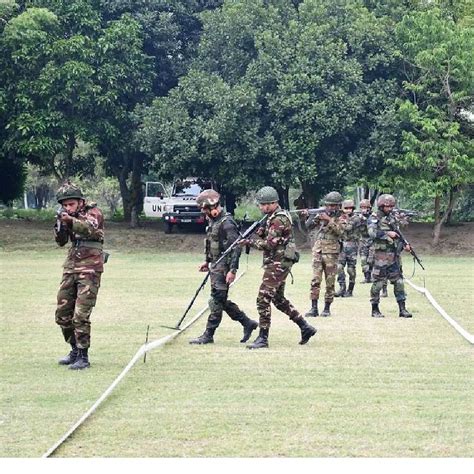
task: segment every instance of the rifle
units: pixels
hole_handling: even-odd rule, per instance
[[[226,256],[230,254],[235,247],[243,240],[245,240],[252,234],[261,226],[266,222],[268,215],[264,215],[260,220],[255,222],[242,234],[240,238],[236,240],[224,251],[213,265],[213,266],[217,266]],[[194,296],[188,305],[183,315],[174,327],[162,326],[168,329],[179,330],[181,325],[195,301],[199,293],[203,289],[207,282],[211,273],[209,269],[205,277],[200,285],[196,291]]]
[[[398,226],[397,226],[392,230],[397,233],[403,246],[407,246],[407,244],[410,248],[410,253],[413,257],[414,261],[416,260],[416,262],[420,265],[423,270],[425,270],[421,260],[416,253]]]
[[[308,217],[314,215],[325,213],[329,216],[334,216],[340,211],[338,210],[329,211],[326,207],[322,207],[318,208],[301,209],[291,210],[287,212],[294,213],[308,212]]]
[[[58,208],[56,212],[56,218],[55,231],[59,233],[63,224],[61,220],[60,220],[62,213],[66,213],[67,212],[65,208],[61,206],[61,207]]]

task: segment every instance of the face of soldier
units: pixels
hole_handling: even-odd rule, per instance
[[[272,214],[278,207],[278,202],[273,202],[271,203],[267,203],[259,204],[259,207],[261,211],[265,214]]]
[[[212,218],[216,217],[220,213],[222,209],[220,205],[213,207],[205,206],[201,208],[201,212],[205,214],[207,218]]]
[[[354,212],[354,208],[352,207],[347,207],[343,209],[343,212],[346,214],[350,215]]]
[[[82,200],[76,199],[66,199],[61,202],[62,207],[66,210],[69,215],[73,215],[73,214],[77,213],[81,206]]]
[[[385,205],[382,207],[381,208],[385,215],[391,214],[389,213],[394,209],[394,205]]]
[[[371,210],[371,208],[369,207],[360,207],[360,211],[364,214],[369,214]]]
[[[326,207],[327,211],[333,213],[339,209],[339,205],[337,204],[327,204]]]

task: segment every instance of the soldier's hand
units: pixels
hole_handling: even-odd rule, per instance
[[[388,231],[387,234],[387,236],[391,238],[391,239],[395,239],[399,237],[397,233],[393,231]]]
[[[59,218],[60,221],[66,224],[72,223],[73,222],[73,218],[67,213],[66,212],[62,212]]]
[[[330,219],[329,215],[327,213],[323,212],[324,213],[319,214],[319,219],[325,221],[329,221]]]
[[[411,252],[411,246],[408,244],[404,246],[405,251],[410,252]]]
[[[261,227],[261,226],[256,230],[256,234],[261,237],[263,236],[265,231],[264,227]]]
[[[203,262],[205,263],[200,264],[198,268],[199,271],[201,272],[205,272],[209,271],[208,262]]]
[[[241,239],[240,241],[239,239],[238,245],[240,245],[242,247],[250,245],[251,241],[248,239]]]
[[[302,209],[297,211],[299,212],[297,213],[300,213],[302,217],[306,217],[310,214],[309,213],[307,209]]]
[[[236,276],[233,272],[229,271],[226,275],[226,282],[229,286],[234,281]]]

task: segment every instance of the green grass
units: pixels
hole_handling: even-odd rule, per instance
[[[357,284],[354,298],[335,301],[332,318],[311,320],[319,332],[306,346],[298,346],[299,329],[274,309],[268,350],[247,351],[239,341],[242,329],[225,316],[212,345],[201,347],[188,345],[189,339],[200,334],[206,324],[204,317],[172,343],[148,354],[147,363],[138,363],[94,415],[56,453],[62,457],[279,457],[469,457],[474,454],[473,403],[473,347],[451,328],[422,295],[407,287],[409,308],[414,314],[412,321],[399,319],[394,296],[382,300],[383,320],[370,319],[369,285]],[[91,369],[77,373],[56,365],[56,360],[68,351],[54,322],[55,299],[64,251],[1,253],[1,370],[0,457],[37,457],[53,445],[102,394],[144,342],[146,327],[149,323],[151,341],[170,333],[159,326],[176,323],[203,277],[195,270],[201,258],[196,254],[113,253],[106,269],[93,318]],[[473,273],[472,259],[425,257],[426,285],[441,305],[469,332],[474,332],[472,316]],[[234,288],[231,296],[249,315],[256,317],[255,300],[261,275],[260,255],[252,254],[248,272]],[[287,286],[287,295],[302,312],[308,308],[308,288],[311,275],[309,254],[294,269],[295,283]],[[209,290],[207,286],[190,314],[205,306]],[[405,262],[406,272],[411,274],[411,262]],[[247,267],[244,256],[240,267]],[[421,283],[418,272],[414,282]]]

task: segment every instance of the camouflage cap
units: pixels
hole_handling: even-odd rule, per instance
[[[396,201],[394,196],[390,194],[384,194],[380,195],[377,201],[377,205],[378,207],[389,206],[395,206]]]
[[[218,204],[220,199],[220,195],[216,191],[211,189],[208,189],[203,191],[197,196],[196,201],[197,205],[202,208],[205,207],[212,207]]]
[[[360,208],[370,208],[372,207],[371,203],[369,199],[362,199],[359,204]]]
[[[355,205],[353,200],[351,199],[347,199],[349,200],[344,200],[342,204],[342,208],[344,209],[349,208],[355,208]]]
[[[257,191],[256,196],[256,201],[260,204],[266,204],[276,202],[280,201],[279,200],[278,191],[277,193],[276,189],[270,186],[265,186],[263,187]]]
[[[80,188],[72,183],[68,179],[58,190],[56,194],[56,199],[60,204],[63,200],[70,199],[85,199],[83,194]]]
[[[340,204],[344,201],[340,193],[336,191],[332,191],[326,195],[324,199],[324,203],[329,205],[334,204]]]

